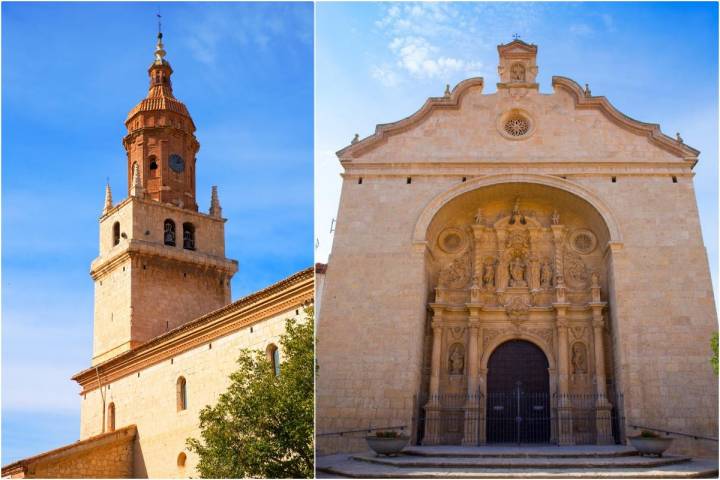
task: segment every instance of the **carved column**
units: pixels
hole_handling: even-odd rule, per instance
[[[496,291],[499,293],[504,292],[507,286],[508,278],[508,263],[504,257],[507,232],[502,228],[498,228],[496,231],[498,259],[498,266],[496,276]]]
[[[474,256],[471,291],[471,303],[478,303],[480,300],[480,292],[483,286],[483,271],[484,267],[483,263],[481,246],[485,230],[484,226],[480,224],[474,224],[472,226],[474,242]]]
[[[572,405],[569,396],[569,374],[568,343],[568,330],[569,326],[567,318],[567,310],[568,304],[562,304],[556,303],[554,306],[557,312],[557,318],[556,322],[558,334],[558,400],[557,404],[558,418],[558,445],[574,445],[573,430]]]
[[[596,427],[597,435],[596,442],[599,444],[614,444],[612,433],[611,413],[612,407],[607,398],[604,350],[604,341],[603,337],[604,323],[602,312],[606,304],[604,302],[590,303],[593,311],[593,321],[595,366],[596,388],[597,397],[596,406]]]
[[[566,232],[566,228],[562,225],[551,225],[553,236],[555,259],[555,277],[563,276],[564,268],[564,262],[563,258],[564,248],[563,244]]]
[[[439,389],[441,362],[443,328],[442,325],[442,307],[431,305],[435,311],[431,326],[433,331],[433,338],[431,362],[431,372],[429,390],[429,398],[425,408],[426,419],[425,422],[425,433],[422,443],[425,445],[435,445],[440,443],[439,428],[440,412]]]
[[[464,425],[464,434],[462,444],[464,446],[476,446],[478,442],[479,406],[478,361],[479,327],[479,319],[475,310],[471,308],[471,312],[468,327],[468,347],[467,351],[468,367],[468,372],[467,395],[464,414],[465,418]]]

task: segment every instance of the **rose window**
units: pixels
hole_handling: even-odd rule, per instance
[[[519,137],[524,135],[528,133],[530,127],[529,123],[526,119],[519,117],[513,117],[515,118],[508,119],[505,123],[504,130],[505,128],[506,133],[514,137]]]

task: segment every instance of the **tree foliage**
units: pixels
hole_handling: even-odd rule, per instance
[[[236,478],[251,477],[274,478],[310,478],[314,476],[313,434],[314,430],[314,350],[312,309],[307,309],[307,321],[286,320],[286,332],[280,339],[281,362],[280,375],[276,377],[266,352],[243,350],[238,361],[239,369],[230,376],[231,384],[215,406],[207,406],[200,413],[201,439],[187,439],[188,448],[199,455],[198,471],[203,478]]]
[[[715,373],[718,374],[719,361],[718,354],[718,346],[719,340],[718,331],[712,335],[711,340],[711,346],[713,354],[711,358],[711,363],[713,367]]]

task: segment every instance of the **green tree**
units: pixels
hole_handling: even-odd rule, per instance
[[[201,439],[187,439],[188,448],[199,455],[198,471],[203,478],[235,478],[252,477],[275,478],[310,478],[314,476],[314,374],[313,312],[308,308],[306,321],[286,320],[286,332],[280,339],[281,362],[279,376],[276,376],[266,352],[243,350],[238,361],[240,368],[230,376],[231,384],[215,406],[207,406],[200,413]]]
[[[711,346],[713,354],[711,358],[711,363],[713,367],[715,373],[718,374],[719,361],[718,354],[718,346],[719,340],[718,331],[712,335],[711,340]]]

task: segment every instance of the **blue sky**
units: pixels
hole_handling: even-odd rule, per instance
[[[525,42],[537,44],[540,92],[552,93],[551,76],[567,76],[582,84],[589,83],[594,95],[604,95],[622,112],[638,120],[660,124],[663,131],[671,136],[680,131],[686,143],[702,151],[694,179],[705,243],[708,249],[717,299],[718,231],[717,187],[718,183],[718,3],[468,3],[318,3],[316,14],[316,105],[315,208],[316,259],[326,261],[332,242],[330,223],[337,214],[341,169],[334,152],[347,145],[357,132],[361,138],[373,133],[376,124],[398,121],[417,111],[429,96],[442,96],[446,82],[452,86],[470,76],[484,76],[486,93],[495,92],[497,79],[497,44],[510,42],[517,32]]]
[[[211,185],[218,185],[226,226],[227,256],[239,260],[239,270],[232,282],[233,300],[312,264],[313,46],[313,4],[145,3],[80,3],[2,3],[2,464],[79,439],[79,390],[69,377],[90,365],[94,287],[87,271],[98,250],[97,221],[103,205],[105,180],[109,177],[116,203],[126,196],[125,152],[121,145],[126,115],[148,92],[147,70],[152,60],[157,29],[155,13],[162,13],[166,55],[174,70],[174,94],[187,105],[196,124],[201,147],[198,157],[197,195],[200,211],[208,211]]]

